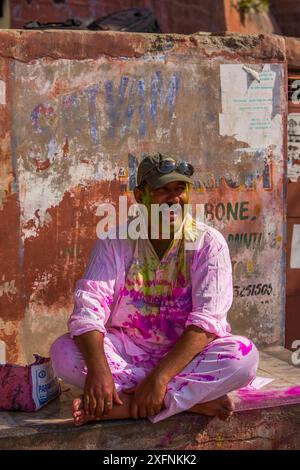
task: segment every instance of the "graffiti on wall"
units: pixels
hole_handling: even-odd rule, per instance
[[[46,147],[43,154],[38,154],[39,160],[35,159],[37,170],[46,169],[56,158],[69,156],[70,150],[69,142],[73,141],[73,146],[77,146],[77,152],[82,147],[87,137],[90,145],[93,150],[101,145],[101,141],[108,137],[115,139],[119,139],[136,132],[139,138],[143,138],[149,133],[148,124],[157,126],[162,110],[167,111],[167,128],[171,123],[176,103],[176,98],[179,88],[179,77],[171,74],[167,84],[164,83],[161,71],[156,71],[152,77],[131,78],[122,75],[118,84],[115,80],[106,80],[103,84],[94,84],[75,92],[61,95],[56,102],[42,102],[37,104],[32,111],[30,116],[33,129],[36,134],[43,134]],[[60,147],[57,142],[61,132],[66,135],[62,145]],[[81,115],[85,115],[87,119],[82,120]]]

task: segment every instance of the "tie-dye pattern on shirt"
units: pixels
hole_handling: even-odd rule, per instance
[[[167,352],[183,332],[186,319],[192,308],[190,273],[187,265],[184,247],[184,240],[174,240],[161,260],[157,256],[150,241],[139,239],[136,243],[135,253],[122,290],[120,294],[118,309],[119,318],[123,320],[121,324],[124,332],[138,345],[152,353],[156,351],[161,355],[163,351]]]

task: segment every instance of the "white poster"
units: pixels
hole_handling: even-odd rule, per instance
[[[300,113],[290,113],[288,116],[288,156],[287,175],[290,181],[297,182],[298,178],[300,175]]]
[[[291,249],[290,264],[290,268],[299,269],[300,269],[300,224],[294,224],[293,229],[292,240]]]
[[[4,81],[2,80],[0,80],[0,104],[5,105],[6,103],[6,85]]]
[[[252,64],[251,66],[239,64],[220,64],[222,112],[219,116],[219,129],[221,135],[233,136],[238,140],[246,142],[251,146],[258,147],[266,147],[270,145],[282,145],[282,121],[280,111],[280,90],[277,85],[278,80],[283,73],[283,69],[281,65],[275,64]]]

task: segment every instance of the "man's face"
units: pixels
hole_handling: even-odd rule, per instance
[[[148,185],[146,186],[145,191],[148,192],[150,199],[150,204],[166,205],[170,207],[173,206],[178,206],[182,208],[181,217],[183,217],[184,205],[188,203],[189,196],[188,195],[188,186],[185,182],[179,181],[174,181],[176,182],[171,182],[160,188],[152,188]],[[170,223],[171,232],[173,232],[175,223],[178,219],[176,213],[167,211],[166,216]],[[135,195],[137,202],[143,203],[143,193],[139,190],[135,191]],[[161,231],[163,215],[160,212],[160,231]],[[148,214],[149,219],[149,223],[151,226],[151,210]]]
[[[156,189],[150,188],[151,199],[151,203],[156,204],[167,204],[170,206],[174,204],[180,204],[182,208],[188,201],[187,186],[185,182],[180,181],[177,181],[166,184],[165,186]]]

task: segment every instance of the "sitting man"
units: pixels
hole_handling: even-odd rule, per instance
[[[184,230],[184,237],[175,237],[176,215],[174,208],[188,204],[193,172],[192,165],[161,154],[144,157],[138,168],[137,180],[138,184],[134,191],[136,201],[149,208],[154,204],[172,209],[169,215],[169,238],[162,237],[161,217],[157,238],[151,235],[151,215],[148,211],[149,236],[143,238],[111,239],[97,240],[84,277],[76,283],[74,309],[68,323],[69,332],[56,340],[51,347],[52,364],[57,375],[67,382],[83,390],[83,395],[73,401],[73,414],[75,426],[92,420],[148,417],[154,423],[181,412],[186,411],[227,419],[233,414],[234,405],[227,393],[246,386],[255,376],[258,364],[258,352],[254,344],[244,337],[232,335],[226,316],[232,302],[232,270],[228,247],[222,235],[216,230],[186,215],[181,225],[195,227],[198,241],[192,249],[186,249],[189,230]]]

